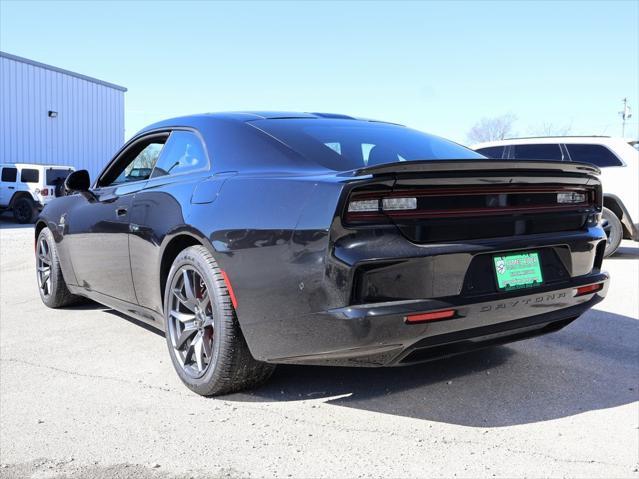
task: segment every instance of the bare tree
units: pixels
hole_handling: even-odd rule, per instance
[[[473,126],[467,135],[469,144],[496,140],[500,140],[513,135],[513,126],[517,118],[514,114],[510,113],[498,117],[490,118],[483,118]]]
[[[571,134],[572,128],[572,123],[561,126],[552,123],[548,123],[544,122],[541,126],[529,128],[530,134],[534,136],[567,136]]]

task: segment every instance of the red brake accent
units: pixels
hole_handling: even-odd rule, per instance
[[[235,294],[228,276],[225,271],[221,270],[220,271],[228,291],[232,304],[235,309],[237,309],[237,300]]]
[[[457,310],[441,310],[441,311],[413,314],[405,316],[405,321],[408,323],[415,323],[445,319],[449,319],[455,316]]]
[[[575,296],[580,296],[592,293],[599,291],[603,288],[603,283],[596,283],[598,284],[594,284],[583,286],[576,288]]]

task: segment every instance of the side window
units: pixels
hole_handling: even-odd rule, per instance
[[[202,143],[196,134],[186,131],[174,131],[171,134],[151,175],[152,178],[168,175],[178,175],[200,170],[208,166],[207,158]]]
[[[21,170],[21,182],[24,183],[38,183],[39,181],[39,170],[35,169],[25,168]]]
[[[338,154],[341,154],[341,144],[338,142],[326,142],[328,143],[324,143],[324,145],[330,148]]]
[[[505,148],[504,146],[497,146],[495,147],[490,147],[480,148],[475,151],[489,158],[496,159],[502,159]]]
[[[6,167],[2,169],[1,177],[1,181],[4,182],[16,182],[17,176],[17,169],[12,167]]]
[[[588,163],[601,167],[619,166],[623,166],[622,162],[607,148],[601,145],[587,144],[566,144],[570,157],[572,161]]]
[[[554,160],[563,161],[563,155],[559,144],[531,144],[527,145],[513,145],[514,153],[514,158],[518,159],[541,160]]]
[[[168,136],[167,133],[150,137],[139,141],[135,143],[124,152],[118,159],[115,164],[112,164],[103,174],[98,182],[98,186],[102,187],[122,184],[130,182],[145,180],[149,178],[158,160]]]

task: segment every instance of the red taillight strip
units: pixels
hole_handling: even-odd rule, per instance
[[[417,210],[407,211],[384,211],[387,216],[396,217],[394,216],[402,217],[406,216],[424,218],[430,217],[453,216],[471,216],[497,215],[505,213],[514,213],[523,212],[530,213],[552,211],[573,210],[579,207],[587,207],[588,203],[575,203],[575,204],[556,206],[537,206],[515,207],[492,208],[488,207],[484,208],[466,209],[433,210],[421,211]]]
[[[225,271],[221,270],[220,271],[222,276],[229,294],[231,301],[232,304],[235,309],[237,309],[237,300],[235,294],[228,276]]]
[[[594,293],[599,291],[603,289],[604,285],[604,283],[595,283],[597,284],[592,284],[584,286],[579,287],[574,290],[574,296],[576,297]]]
[[[417,323],[431,321],[447,319],[453,318],[456,314],[456,310],[450,309],[452,310],[444,310],[422,313],[412,314],[405,316],[405,323]]]
[[[573,186],[532,186],[528,187],[503,185],[499,187],[475,187],[471,186],[461,187],[434,187],[431,189],[413,189],[406,188],[393,191],[381,191],[356,193],[350,199],[362,199],[379,197],[412,196],[422,197],[431,196],[463,196],[487,194],[509,194],[566,192],[571,191],[578,192],[595,193],[592,188]]]

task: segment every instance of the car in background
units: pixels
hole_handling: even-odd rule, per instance
[[[63,183],[67,176],[76,169],[70,166],[17,163],[1,163],[0,168],[0,211],[11,210],[16,221],[20,223],[30,223],[35,220],[39,212],[45,205],[56,197],[63,195]]]
[[[144,129],[127,142],[92,183],[86,170],[75,171],[64,181],[68,194],[48,204],[39,216],[34,232],[38,287],[43,304],[57,309],[85,296],[164,331],[170,358],[182,382],[201,395],[223,394],[255,386],[268,379],[276,363],[357,366],[407,365],[556,331],[566,326],[606,296],[610,276],[601,269],[606,240],[600,221],[602,201],[598,167],[568,162],[494,161],[455,143],[398,125],[335,114],[280,112],[249,112],[196,115],[162,121]],[[73,329],[68,341],[81,341],[83,332]]]
[[[608,238],[605,256],[610,256],[617,250],[622,239],[639,240],[639,153],[637,149],[637,142],[619,138],[600,136],[569,136],[564,137],[543,137],[508,139],[472,145],[472,149],[487,157],[497,159],[540,160],[570,161],[593,164],[602,169],[601,177],[604,193],[603,226]]]

